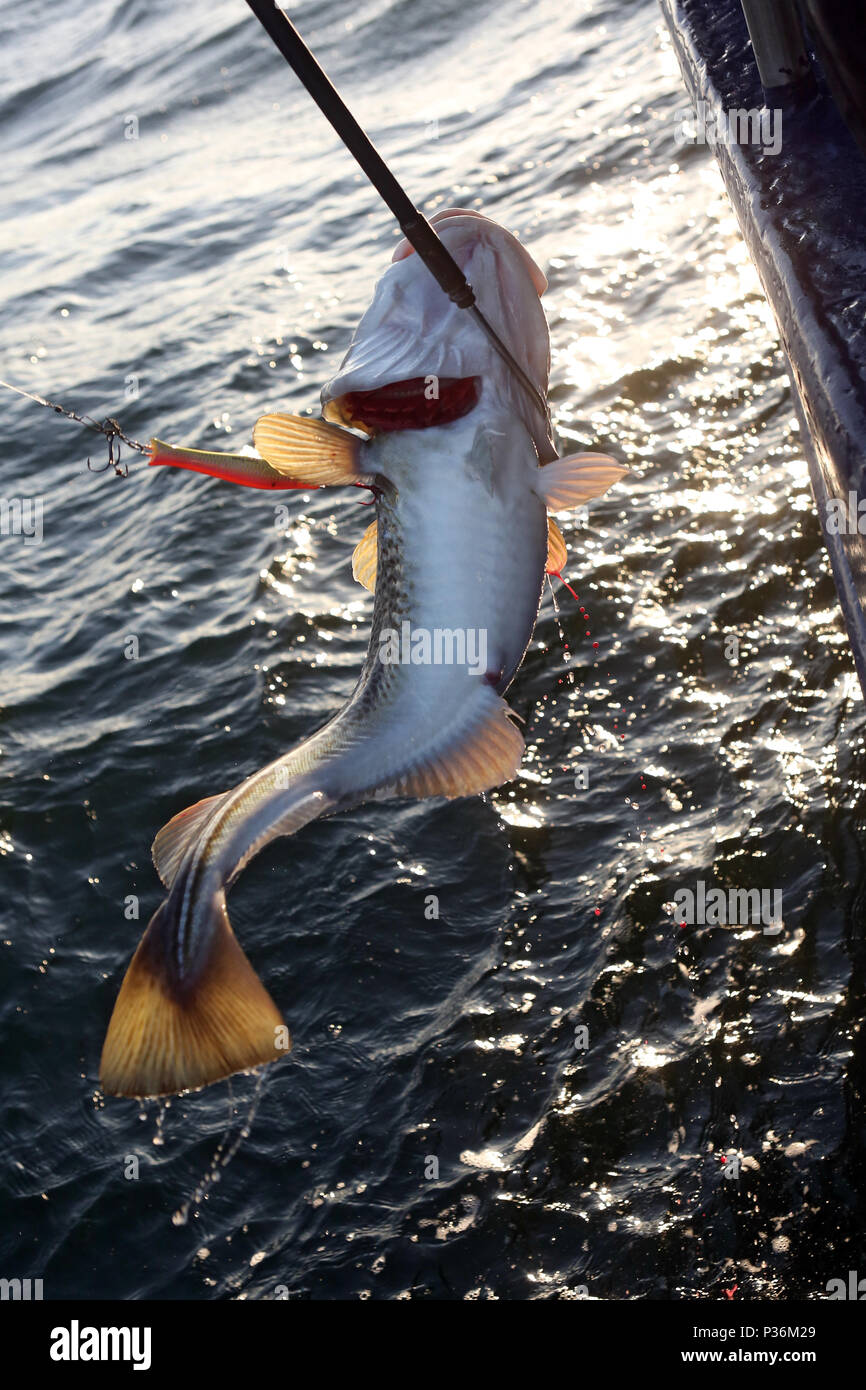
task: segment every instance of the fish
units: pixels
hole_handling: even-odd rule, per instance
[[[402,241],[377,284],[335,376],[323,387],[321,417],[267,414],[253,428],[254,453],[222,454],[151,442],[151,463],[214,474],[239,484],[262,488],[358,486],[372,492],[376,512],[353,553],[353,574],[374,596],[369,646],[357,683],[343,708],[298,745],[230,790],[206,797],[173,817],[153,840],[153,862],[168,893],[151,919],[125,974],[105,1036],[99,1075],[104,1093],[142,1097],[190,1091],[285,1057],[292,1044],[284,1018],[235,937],[227,912],[226,889],[269,841],[297,834],[313,820],[377,799],[476,796],[515,778],[525,747],[516,718],[503,697],[523,660],[538,614],[545,573],[561,573],[567,551],[553,516],[582,506],[620,480],[628,469],[607,454],[579,453],[552,459],[546,423],[526,389],[469,315],[446,297],[408,242]],[[508,230],[475,209],[447,208],[430,220],[475,290],[477,303],[546,402],[550,364],[549,332],[541,301],[547,279],[524,245]]]

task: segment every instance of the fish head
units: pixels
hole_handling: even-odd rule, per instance
[[[507,409],[520,415],[536,442],[544,435],[543,424],[523,389],[474,318],[450,300],[406,239],[398,244],[388,268],[376,284],[372,301],[359,323],[340,368],[321,393],[325,419],[375,433],[380,430],[421,427],[446,423],[473,408],[481,395],[495,397]],[[478,306],[543,397],[547,391],[550,360],[549,333],[540,298],[547,286],[546,277],[522,244],[507,229],[477,211],[449,207],[429,219],[472,287]]]

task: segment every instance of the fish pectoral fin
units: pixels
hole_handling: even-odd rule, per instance
[[[280,1059],[291,1046],[284,1021],[235,937],[228,918],[224,892],[215,893],[212,908],[215,917],[206,959],[195,977],[180,989],[174,981],[171,963],[174,942],[171,897],[155,913],[128,968],[111,1017],[100,1064],[100,1082],[105,1093],[141,1097],[171,1094],[208,1085],[229,1075]]]
[[[377,569],[378,547],[378,524],[375,519],[367,528],[354,550],[352,558],[352,570],[354,579],[373,594],[375,592]]]
[[[208,820],[227,794],[221,793],[203,799],[180,812],[167,822],[157,834],[152,845],[152,860],[161,880],[167,888],[171,888],[178,869],[189,848],[198,838]]]
[[[254,445],[274,470],[309,486],[355,484],[373,481],[361,469],[361,441],[349,432],[324,420],[279,413],[272,413],[259,419],[254,429]]]
[[[516,776],[524,751],[524,739],[509,717],[511,712],[506,702],[489,687],[489,700],[481,717],[440,754],[431,756],[392,785],[390,789],[393,794],[420,797],[441,795],[449,798],[477,794],[512,780]]]
[[[565,541],[557,524],[552,517],[548,516],[547,526],[548,530],[548,547],[546,565],[546,573],[560,576],[568,558],[568,554]]]
[[[581,506],[591,499],[601,495],[630,471],[608,455],[581,453],[554,460],[540,468],[535,485],[536,492],[551,513],[565,511]]]

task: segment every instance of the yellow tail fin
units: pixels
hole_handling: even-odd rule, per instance
[[[291,1043],[283,1019],[240,946],[230,926],[223,893],[219,893],[213,906],[217,917],[206,961],[191,984],[180,987],[174,982],[166,947],[172,936],[166,914],[167,899],[154,915],[129,966],[116,1002],[103,1048],[100,1071],[101,1085],[106,1093],[139,1097],[163,1095],[199,1088],[233,1074],[285,1057]]]

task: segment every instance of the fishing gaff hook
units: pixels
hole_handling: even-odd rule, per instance
[[[558,455],[552,438],[550,416],[546,401],[482,312],[475,299],[474,291],[435,230],[408,196],[353,115],[283,10],[272,0],[246,0],[249,6],[272,40],[396,218],[402,231],[441,288],[456,305],[467,310],[483,330],[494,349],[507,365],[543,420],[546,443],[540,451],[546,455],[540,462],[549,462]]]

